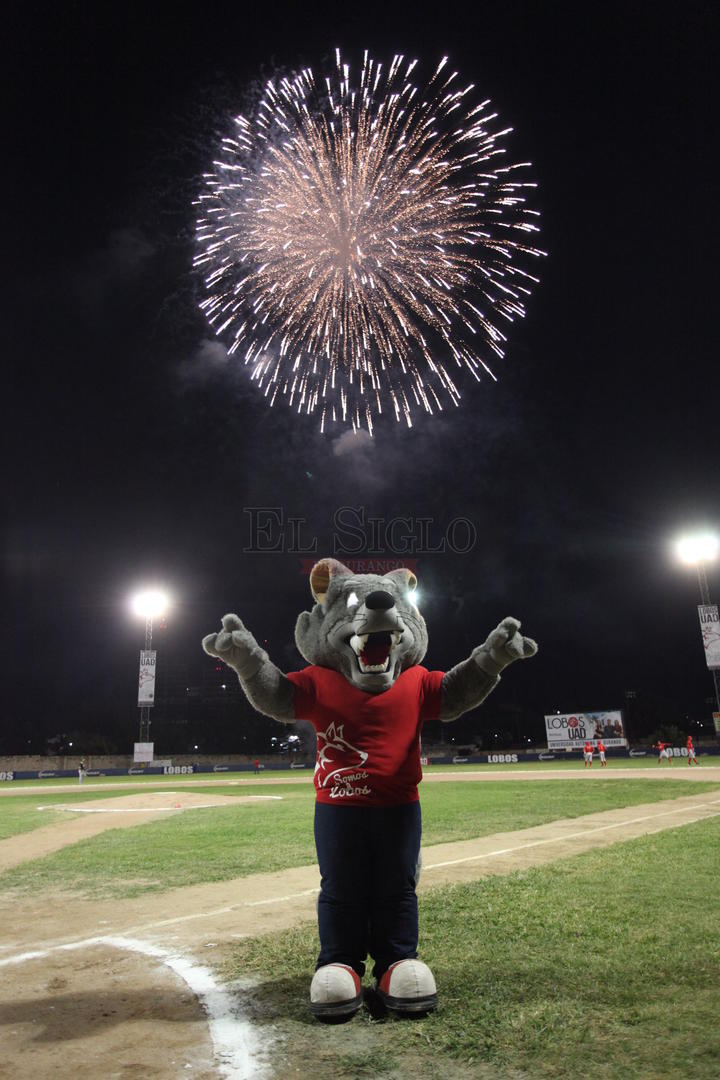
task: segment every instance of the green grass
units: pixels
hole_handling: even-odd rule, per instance
[[[489,764],[456,764],[423,766],[424,773],[456,771],[476,771],[498,773],[504,772],[531,771],[535,772],[565,770],[572,772],[584,772],[584,765],[582,755],[578,750],[567,754],[558,752],[554,760],[528,762],[520,761],[516,763],[508,762]],[[605,773],[609,774],[618,769],[648,770],[653,773],[671,772],[675,769],[689,771],[690,767],[684,757],[673,758],[671,766],[666,763],[658,764],[658,756],[656,751],[651,751],[644,757],[609,757]],[[720,759],[717,755],[703,754],[702,749],[698,754],[698,760],[705,766],[720,765]],[[600,770],[599,759],[596,754],[592,769],[593,773]],[[495,751],[483,751],[481,757]],[[450,748],[447,755],[453,754],[454,750]],[[510,753],[510,751],[498,751],[498,753]]]
[[[315,859],[313,836],[313,791],[294,786],[274,787],[270,793],[282,795],[283,800],[185,811],[147,824],[128,828],[114,828],[94,838],[77,843],[38,860],[22,864],[0,876],[0,889],[62,888],[92,896],[128,897],[151,891],[160,891],[185,885],[222,880],[309,863]],[[241,796],[248,793],[234,788],[220,793]]]
[[[312,776],[312,767],[304,770],[266,770],[257,775],[247,770],[236,772],[182,774],[171,775],[159,774],[106,775],[88,776],[81,787],[78,782],[77,776],[18,780],[4,783],[5,791],[30,793],[62,788],[65,793],[91,791],[97,787],[142,788],[146,786],[162,789],[170,788],[174,790],[178,785],[207,786],[221,786],[227,783],[262,783],[270,778],[284,779],[306,775]]]
[[[432,844],[465,839],[507,831],[527,828],[562,818],[572,818],[609,809],[663,801],[667,799],[720,790],[717,783],[698,782],[688,786],[687,782],[667,780],[660,784],[650,779],[599,779],[588,782],[581,778],[571,779],[563,780],[537,780],[530,783],[496,781],[492,783],[451,782],[427,784],[421,787],[423,815],[424,844]]]
[[[0,840],[61,821],[78,818],[76,813],[51,808],[72,805],[79,805],[97,800],[104,800],[141,794],[136,790],[117,791],[99,790],[93,791],[90,785],[85,785],[81,790],[76,783],[75,787],[61,793],[47,792],[40,789],[31,794],[14,794],[0,798]],[[258,794],[284,796],[288,793],[294,795],[301,789],[295,785],[267,785],[262,789],[255,787],[249,791],[246,787],[213,785],[208,794],[235,797],[245,797]],[[156,779],[156,783],[144,782],[142,790],[148,792],[189,790],[197,792],[197,788],[188,788],[187,784],[177,783],[170,784]]]
[[[699,793],[712,787],[712,782],[698,781],[690,788],[680,782],[665,780],[661,786],[650,780],[607,779],[603,776],[589,784],[577,778],[569,798],[565,781],[544,780],[538,790],[531,792],[528,785],[495,782],[490,790],[487,784],[428,783],[420,788],[425,819],[425,841],[430,843],[469,838],[510,828],[524,828],[558,817],[572,817],[617,806],[657,801],[684,794]],[[50,812],[45,808],[138,794],[137,789],[122,791],[93,790],[89,784],[80,789],[77,785],[62,793],[37,791],[30,794],[15,794],[0,799],[0,840],[76,816],[61,810]],[[147,778],[142,785],[141,791],[208,790],[223,796],[240,797],[250,794],[280,795],[284,798],[313,798],[313,789],[309,773],[304,784],[266,784],[254,779],[247,785],[213,784],[211,788],[190,787],[184,778]]]
[[[94,896],[125,897],[192,884],[233,879],[250,874],[315,863],[312,822],[314,791],[309,776],[307,785],[253,785],[253,793],[283,795],[282,801],[189,811],[132,828],[114,829],[35,861],[19,865],[0,876],[0,889],[56,888]],[[515,782],[426,784],[422,790],[425,845],[526,828],[561,818],[570,818],[602,810],[717,790],[720,785],[697,782],[690,787],[682,781],[622,780],[598,779],[588,783],[579,778],[565,781],[542,780],[529,784]],[[238,796],[247,794],[247,787],[214,787],[213,792]],[[35,799],[25,809],[47,823],[52,815],[32,809],[41,803]],[[75,795],[84,801],[90,792]],[[68,794],[56,798],[67,804]],[[183,784],[176,783],[173,790],[182,790]],[[108,798],[107,791],[95,796]]]
[[[313,771],[311,767],[306,770],[267,770],[257,776],[248,771],[217,774],[199,773],[188,776],[129,775],[88,777],[85,781],[84,790],[91,790],[96,785],[124,787],[144,786],[173,788],[184,783],[201,786],[220,784],[230,780],[244,784],[260,784],[271,778],[276,779],[310,777]],[[498,774],[530,771],[535,772],[556,771],[583,772],[583,762],[579,753],[563,754],[551,761],[485,764],[452,764],[423,766],[426,776],[434,773],[475,772]],[[657,756],[654,751],[642,758],[610,757],[605,772],[609,777],[618,769],[647,770],[654,775],[679,770],[689,771],[686,758],[675,758],[671,766],[657,764]],[[38,793],[44,789],[67,788],[69,792],[79,789],[77,777],[72,777],[25,780],[17,780],[7,785],[14,792]],[[702,766],[720,765],[720,757],[704,754],[702,749],[697,753]],[[455,748],[448,744],[447,755],[454,754]],[[600,769],[597,761],[592,770]]]
[[[434,890],[421,898],[421,954],[435,972],[442,1004],[437,1014],[417,1022],[374,1022],[364,1013],[342,1028],[320,1028],[307,1013],[307,988],[317,952],[316,929],[308,924],[289,933],[262,937],[235,945],[229,975],[255,974],[262,981],[251,997],[254,1019],[278,1025],[290,1044],[292,1060],[313,1060],[313,1080],[354,1074],[337,1072],[337,1057],[362,1051],[363,1077],[522,1077],[545,1080],[717,1080],[720,1057],[720,960],[717,885],[720,868],[720,819],[716,818],[515,874]]]
[[[720,819],[716,818],[515,874],[431,891],[421,897],[421,953],[435,971],[442,1000],[438,1014],[413,1023],[375,1022],[364,1013],[339,1028],[316,1024],[306,1011],[307,991],[318,948],[314,924],[233,946],[228,975],[259,977],[260,986],[244,999],[255,1022],[266,1023],[287,1042],[278,1052],[279,1075],[294,1075],[296,1063],[312,1063],[313,1080],[435,1080],[717,1080],[720,1055],[720,976],[719,923]],[[242,777],[246,784],[212,783],[212,793],[283,795],[283,801],[185,812],[146,825],[114,830],[0,875],[0,889],[63,889],[91,895],[120,897],[315,862],[312,834],[313,791],[309,771],[303,784],[263,784],[266,777]],[[560,763],[568,769],[567,780],[427,783],[421,789],[426,845],[516,829],[612,808],[719,790],[718,784],[650,775],[629,781],[608,773],[587,783],[576,763]],[[29,792],[0,799],[0,840],[61,818],[54,812],[37,812],[37,806],[137,794],[136,778],[117,778],[120,791],[96,790],[69,782],[62,794],[43,790],[56,782],[34,783]],[[199,790],[199,785],[181,776],[144,778],[145,790]],[[487,766],[478,771],[516,770],[520,766]]]
[[[80,802],[108,798],[108,792],[86,793],[79,795],[77,791],[72,791],[66,794],[48,793],[39,790],[32,795],[14,795],[0,799],[0,840],[25,833],[67,819],[78,816],[70,811],[39,809],[58,806],[60,804],[66,805],[70,802]]]

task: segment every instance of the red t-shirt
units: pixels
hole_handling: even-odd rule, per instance
[[[585,742],[584,748],[584,752],[587,753],[592,753],[593,751],[593,743],[589,742]]]
[[[422,778],[420,763],[420,734],[423,722],[438,719],[441,706],[441,684],[444,673],[415,665],[400,674],[390,689],[375,694],[362,691],[333,669],[313,665],[287,676],[295,687],[295,718],[312,722],[317,734],[317,758],[314,779],[318,802],[332,804],[386,806],[418,801],[417,785]]]
[[[597,748],[598,752],[605,752],[606,748],[603,742],[599,741],[597,745]]]

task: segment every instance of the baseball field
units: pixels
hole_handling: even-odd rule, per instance
[[[313,791],[310,775],[166,777],[13,782],[0,786],[0,1078],[145,1078],[374,1080],[587,1078],[591,1080],[715,1080],[720,1074],[720,766],[703,757],[697,769],[678,759],[670,768],[642,758],[584,771],[577,763],[429,768],[421,788],[424,823],[420,955],[434,970],[440,997],[438,1012],[418,1021],[398,1021],[379,1014],[370,995],[367,1008],[346,1025],[324,1026],[311,1018],[306,1002],[317,950],[314,910],[319,882],[312,839]]]

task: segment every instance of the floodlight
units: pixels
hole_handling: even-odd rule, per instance
[[[134,614],[147,619],[152,619],[161,617],[166,611],[169,603],[168,598],[164,593],[158,590],[146,590],[137,594],[132,598],[131,605]]]
[[[706,569],[706,563],[716,560],[720,552],[720,546],[717,535],[707,532],[680,537],[675,544],[676,555],[684,564],[694,566],[697,574],[701,603],[699,609],[707,665],[711,672],[714,686],[717,711],[720,716],[720,668],[717,664],[717,656],[714,650],[712,631],[708,639],[705,629],[717,623],[717,607],[711,604],[710,593]]]
[[[694,565],[714,560],[718,556],[719,548],[718,538],[710,533],[684,536],[676,542],[675,549],[678,558],[685,564]]]

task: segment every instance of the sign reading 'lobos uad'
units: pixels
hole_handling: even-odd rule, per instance
[[[606,747],[627,745],[621,710],[587,713],[563,714],[558,713],[545,716],[548,750],[555,750],[573,748],[581,748],[586,741],[596,742],[602,740]]]
[[[699,605],[698,610],[707,666],[711,669],[720,669],[720,619],[718,613],[718,607],[714,605]]]

